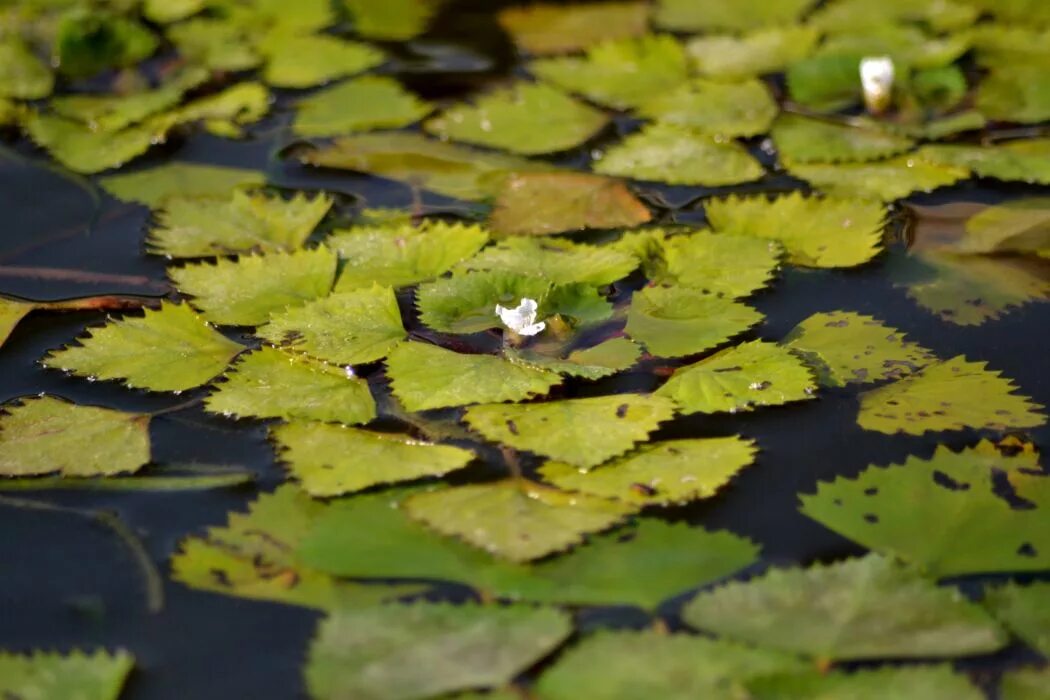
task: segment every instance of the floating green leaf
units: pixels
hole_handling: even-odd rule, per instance
[[[1044,656],[1050,656],[1050,583],[1036,581],[1024,586],[1012,583],[986,590],[983,602],[998,620]],[[1044,508],[1050,505],[1045,502],[1038,505]],[[1030,531],[1034,534],[1043,531],[1037,529]]]
[[[76,650],[66,656],[57,653],[37,651],[26,655],[0,653],[0,694],[12,698],[51,700],[69,699],[86,700],[117,700],[128,676],[134,665],[134,658],[122,649],[112,654],[102,649],[89,654]]]
[[[911,139],[880,127],[875,123],[859,125],[819,119],[793,114],[781,114],[773,125],[771,135],[780,154],[794,163],[825,162],[852,162],[877,160],[910,150],[914,143]]]
[[[77,405],[49,396],[41,396],[7,408],[7,413],[0,416],[0,476],[8,477],[46,474],[59,471],[63,477],[91,477],[135,472],[150,460],[149,415],[122,412],[100,407]]]
[[[375,283],[396,287],[402,287],[426,281],[442,274],[461,262],[470,258],[488,242],[488,232],[480,226],[434,220],[426,220],[417,226],[400,222],[381,225],[362,225],[346,230],[336,231],[326,240],[326,244],[340,255],[345,261],[336,286],[337,291],[347,291],[371,286]]]
[[[899,556],[937,577],[953,576],[962,574],[1045,569],[1050,563],[1050,538],[1038,524],[1046,519],[1044,508],[1050,508],[1050,478],[1021,473],[1016,469],[1035,466],[1026,456],[1008,457],[1001,455],[987,441],[975,448],[956,453],[941,445],[930,460],[911,457],[905,463],[882,468],[871,467],[854,479],[841,478],[818,485],[815,495],[802,495],[802,512],[835,531],[870,548]],[[993,469],[1005,470],[1017,497],[1036,507],[1028,510],[1015,509],[995,492]]]
[[[80,344],[53,351],[40,362],[46,367],[67,371],[88,378],[122,380],[128,387],[162,391],[180,391],[200,386],[221,372],[244,347],[226,338],[213,329],[186,304],[173,304],[164,302],[159,310],[146,309],[142,317],[126,317],[89,330],[88,336],[80,340]]]
[[[1050,138],[1009,141],[1001,145],[979,146],[936,144],[922,147],[916,154],[919,159],[946,168],[957,168],[971,171],[974,175],[1008,181],[1017,181],[1038,184],[1050,184]]]
[[[851,267],[869,261],[879,252],[884,228],[885,208],[874,202],[832,197],[808,197],[796,192],[770,199],[762,195],[746,197],[735,196],[705,201],[705,207],[709,223],[718,233],[750,236],[775,240],[784,246],[791,263],[811,267]]]
[[[528,64],[528,70],[539,78],[571,92],[580,94],[597,103],[618,109],[634,108],[687,80],[687,64],[685,54],[680,44],[670,35],[646,35],[642,37],[603,42],[587,49],[586,57],[561,57],[537,60]]]
[[[1038,123],[1050,119],[1050,80],[1044,66],[1034,65],[997,66],[979,84],[976,100],[976,108],[990,119],[1021,123]]]
[[[176,24],[167,29],[167,35],[183,58],[217,71],[241,71],[253,68],[262,62],[262,57],[255,47],[249,35],[249,27],[226,20],[207,18],[194,18],[187,21]]]
[[[574,243],[568,240],[545,238],[519,238],[505,240],[484,250],[476,256],[466,261],[463,266],[472,270],[491,270],[545,278],[556,284],[584,283],[594,285],[609,284],[630,274],[638,266],[638,260],[630,253],[608,247]]]
[[[717,79],[736,80],[782,71],[788,66],[807,57],[815,46],[819,33],[812,27],[791,25],[757,30],[740,36],[728,35],[706,35],[690,39],[686,45],[686,51],[695,70],[701,74]]]
[[[205,401],[206,408],[211,412],[238,417],[306,419],[352,424],[367,423],[376,416],[375,404],[366,382],[349,374],[341,367],[330,365],[303,355],[287,353],[268,345],[241,358],[225,375],[225,379]]]
[[[887,202],[902,198],[917,192],[929,192],[967,178],[970,172],[965,168],[947,163],[936,163],[924,157],[925,147],[914,155],[903,155],[881,161],[866,163],[818,164],[785,163],[787,170],[792,174],[808,182],[818,189],[830,195],[846,198],[863,198]]]
[[[14,329],[21,320],[29,313],[36,308],[36,305],[30,302],[26,302],[0,297],[0,347],[7,340]]]
[[[381,484],[412,480],[428,476],[440,476],[463,467],[475,457],[471,451],[451,446],[429,444],[411,439],[407,436],[366,431],[343,426],[309,422],[293,422],[276,426],[271,433],[281,452],[281,459],[288,464],[292,475],[301,482],[303,489],[315,497],[337,496]]]
[[[777,115],[778,107],[765,84],[758,80],[748,80],[736,83],[727,83],[704,79],[695,79],[651,99],[640,105],[637,111],[640,116],[662,123],[692,128],[709,133],[727,136],[751,136],[766,132]]]
[[[172,197],[190,198],[228,193],[238,187],[260,185],[265,182],[265,175],[257,171],[219,166],[180,162],[163,165],[141,171],[111,175],[100,178],[99,182],[104,189],[117,198],[127,201],[135,201],[154,208],[161,206]]]
[[[289,250],[300,248],[313,230],[332,207],[332,199],[321,193],[311,199],[300,192],[289,200],[235,189],[228,198],[188,197],[172,197],[165,200],[164,208],[157,216],[157,225],[150,232],[148,243],[151,252],[172,257],[202,257],[228,254],[233,252]]]
[[[201,121],[207,130],[217,135],[227,138],[240,138],[245,135],[241,126],[257,122],[270,110],[271,94],[265,86],[257,82],[244,82],[235,85],[221,92],[194,100],[172,112],[170,116],[178,124]]]
[[[819,698],[823,700],[877,700],[890,697],[929,700],[980,700],[985,696],[962,675],[954,673],[949,664],[934,666],[890,667],[850,672],[821,673],[810,669],[808,673],[772,675],[747,681],[748,697],[757,700],[791,700],[797,698]]]
[[[167,132],[175,124],[175,117],[167,114],[116,132],[96,131],[78,122],[54,115],[31,111],[25,117],[24,128],[34,142],[45,149],[64,166],[76,172],[90,174],[119,166],[145,152],[152,146],[165,140]]]
[[[425,31],[430,19],[441,5],[441,0],[341,0],[350,13],[354,23],[354,30],[362,36],[381,40],[404,40],[409,39]]]
[[[516,307],[523,298],[530,298],[540,303],[540,317],[546,317],[550,311],[544,303],[551,290],[551,283],[541,278],[516,275],[500,271],[483,271],[462,273],[420,286],[417,293],[417,303],[420,313],[420,321],[434,330],[451,333],[473,333],[503,326],[494,310],[497,303],[509,308]]]
[[[534,55],[545,55],[567,53],[586,48],[603,41],[636,37],[646,32],[649,8],[645,3],[630,1],[605,1],[581,5],[564,5],[541,3],[505,8],[498,13],[497,18],[501,26],[507,31],[518,48]]]
[[[169,275],[180,292],[193,297],[191,303],[203,312],[205,318],[215,323],[233,325],[256,325],[265,322],[271,314],[325,295],[331,290],[335,277],[337,258],[328,248],[321,247],[314,249],[289,252],[279,250],[260,255],[241,256],[235,260],[221,259],[213,263],[200,263],[169,269]]]
[[[284,348],[306,353],[320,359],[345,365],[361,364],[381,359],[403,340],[406,335],[394,291],[388,287],[376,286],[337,293],[273,314],[268,323],[258,329],[258,335]]]
[[[513,235],[545,235],[585,229],[631,228],[649,221],[652,215],[621,181],[582,173],[528,173],[512,176],[507,179],[497,199],[490,220],[491,227],[499,233]]]
[[[0,42],[0,97],[20,99],[40,99],[48,96],[53,88],[54,78],[49,67],[34,54],[28,45],[16,36],[5,36]]]
[[[891,378],[896,379],[919,370],[933,360],[932,352],[916,344],[903,339],[903,334],[871,317],[847,311],[833,311],[813,314],[794,328],[782,342],[804,357],[815,371],[822,385],[840,387],[850,383],[869,383]]]
[[[672,417],[674,409],[670,401],[662,397],[634,394],[620,394],[586,398],[551,401],[526,405],[486,405],[469,408],[464,416],[467,423],[489,440],[502,443],[518,449],[531,451],[582,468],[589,468],[624,453],[658,427],[659,423]]]
[[[657,391],[657,395],[672,399],[684,413],[736,412],[814,398],[816,388],[810,371],[790,350],[772,343],[757,340],[729,348],[696,363],[681,368]]]
[[[283,32],[275,32],[261,40],[260,49],[268,60],[263,75],[267,83],[276,87],[293,88],[305,88],[365,71],[378,65],[385,60],[382,52],[366,44],[341,39],[325,34],[302,35]],[[401,124],[388,124],[395,127]]]
[[[859,65],[863,54],[853,51],[843,53],[823,53],[798,60],[789,65],[786,72],[786,83],[791,100],[814,111],[823,112],[833,112],[850,106],[860,101],[862,96],[862,88],[859,78]]]
[[[54,30],[53,61],[59,71],[73,78],[89,77],[109,68],[130,66],[150,56],[158,46],[158,39],[147,27],[131,17],[121,16],[101,9],[74,5],[71,9],[61,15]]]
[[[559,462],[548,462],[539,470],[544,480],[566,490],[606,498],[611,498],[641,506],[681,504],[712,496],[738,472],[752,463],[756,450],[754,442],[737,437],[690,439],[649,443],[628,454],[589,471],[583,471],[571,465]]]
[[[496,196],[502,188],[503,179],[513,173],[553,170],[551,166],[510,155],[476,150],[468,147],[428,139],[419,134],[402,132],[381,132],[340,138],[327,147],[309,152],[302,156],[304,162],[318,166],[357,171],[404,182],[452,197],[467,199],[481,199]]]
[[[644,345],[651,355],[662,357],[677,357],[695,354],[714,348],[758,323],[763,315],[750,307],[732,300],[682,287],[648,287],[634,294],[628,314],[625,331],[630,337]]]
[[[657,26],[674,31],[691,32],[718,30],[741,31],[758,27],[783,25],[795,22],[814,4],[814,0],[739,0],[730,3],[719,0],[658,0],[654,21]]]
[[[152,22],[159,24],[167,24],[185,19],[201,11],[207,5],[207,0],[143,0],[142,7],[143,15]]]
[[[723,235],[702,231],[663,238],[660,245],[664,269],[654,276],[661,282],[669,282],[693,289],[736,298],[747,296],[769,284],[781,258],[782,249],[779,243],[745,235]],[[718,202],[709,202],[714,208]]]
[[[452,106],[423,124],[425,130],[445,140],[461,141],[509,151],[513,153],[532,155],[563,151],[576,147],[591,138],[607,124],[608,118],[604,113],[585,104],[554,88],[541,83],[520,82],[511,87],[499,89],[476,98],[473,105]]]
[[[1048,696],[1047,689],[1050,685],[1050,672],[1045,668],[1038,669],[1034,668],[1023,668],[1002,674],[1000,688],[1000,699],[1005,700],[1045,700]]]
[[[391,380],[393,393],[409,411],[414,411],[486,402],[519,401],[545,392],[562,381],[557,374],[536,368],[521,366],[494,356],[461,354],[439,347],[417,342],[406,342],[396,348],[387,359],[387,372]]]
[[[992,652],[1008,643],[1004,632],[979,606],[967,601],[956,590],[938,587],[909,568],[875,554],[826,566],[816,565],[806,569],[775,569],[751,581],[730,583],[698,596],[684,606],[683,617],[690,625],[734,639],[774,649],[807,654],[822,660],[956,656]]]
[[[403,504],[408,515],[440,533],[457,537],[496,556],[516,562],[524,562],[569,549],[583,541],[584,535],[608,529],[635,510],[633,506],[603,498],[580,494],[568,494],[558,490],[516,479],[456,487],[426,492],[411,496]]]
[[[1042,407],[1023,396],[1012,393],[1017,389],[1011,380],[1000,377],[998,372],[986,370],[984,362],[969,362],[961,355],[949,360],[930,364],[917,373],[861,394],[858,424],[863,428],[890,434],[901,432],[916,435],[929,431],[961,430],[966,428],[1000,430],[1036,427],[1044,424],[1047,418],[1041,412]]]
[[[502,607],[468,604],[418,603],[410,605],[394,605],[334,612],[322,622],[310,649],[304,673],[311,698],[323,699],[402,700],[439,696],[453,691],[504,685],[560,645],[573,629],[568,615],[558,610],[520,606]]]
[[[305,98],[297,103],[297,113],[291,129],[297,134],[308,137],[330,136],[382,128],[397,128],[409,125],[425,117],[431,110],[430,106],[405,89],[393,78],[382,76],[363,76],[339,84]]]
[[[385,600],[418,592],[420,587],[414,585],[382,586],[340,582],[308,565],[297,553],[297,547],[326,507],[291,485],[283,485],[272,493],[263,494],[252,504],[246,514],[230,513],[227,526],[208,529],[206,537],[185,539],[171,562],[173,579],[190,587],[249,599],[266,600],[323,609],[341,609],[373,605]]]
[[[570,376],[592,379],[596,379],[611,375],[628,368],[635,364],[641,354],[641,348],[627,338],[617,337],[588,348],[574,350],[563,358],[540,353],[532,349],[517,350],[505,347],[504,352],[508,359]]]
[[[971,2],[951,0],[888,0],[884,2],[872,3],[865,0],[836,0],[823,5],[809,17],[809,23],[823,30],[834,33],[855,31],[857,27],[890,23],[925,23],[938,32],[957,30],[967,27],[973,23],[979,14]]]
[[[857,25],[849,31],[837,32],[827,37],[817,51],[816,56],[851,57],[858,62],[861,57],[887,55],[900,67],[904,78],[901,82],[907,86],[908,69],[927,69],[944,67],[953,63],[970,48],[969,33],[961,32],[944,36],[932,36],[919,27],[888,23],[877,23],[869,26]]]
[[[811,666],[803,660],[790,654],[685,634],[662,634],[652,631],[601,630],[586,637],[558,658],[556,663],[542,675],[536,686],[536,696],[544,700],[574,700],[585,697],[591,700],[635,700],[639,698],[659,698],[663,700],[688,700],[729,697],[726,686],[752,678],[780,672],[802,672]]]
[[[759,179],[765,172],[762,167],[740,144],[687,128],[665,124],[654,124],[626,137],[623,142],[608,149],[593,165],[595,171],[604,174],[679,185],[719,186],[737,184]]]

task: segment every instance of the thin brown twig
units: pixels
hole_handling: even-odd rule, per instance
[[[170,288],[167,282],[157,281],[145,276],[126,275],[94,272],[61,268],[37,267],[5,266],[0,265],[0,277],[12,277],[16,278],[54,280],[91,284],[117,284],[144,287],[166,293]]]

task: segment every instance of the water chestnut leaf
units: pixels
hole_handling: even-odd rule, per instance
[[[589,47],[584,57],[560,57],[535,60],[527,65],[528,70],[538,78],[570,92],[577,93],[596,103],[617,109],[633,108],[685,82],[688,78],[686,57],[681,45],[671,35],[646,35],[641,37],[607,41]]]
[[[521,300],[527,298],[543,303],[551,290],[551,282],[538,277],[528,277],[501,271],[464,272],[421,285],[417,292],[417,303],[422,323],[435,330],[450,333],[475,333],[494,328],[502,328],[502,322],[493,310],[497,304],[510,308],[516,307]],[[548,316],[546,309],[542,316]]]
[[[979,177],[1039,184],[1050,184],[1050,138],[1009,141],[999,145],[981,146],[934,144],[921,147],[916,155],[922,160],[944,167],[952,167],[964,169]]]
[[[937,33],[963,29],[974,23],[979,13],[972,2],[952,0],[890,0],[878,3],[871,3],[864,0],[836,0],[823,5],[811,14],[806,22],[828,33],[838,33],[854,31],[859,27],[892,23],[903,23],[926,24]]]
[[[406,499],[402,505],[410,517],[445,535],[457,537],[496,556],[515,562],[525,562],[568,549],[581,542],[585,534],[606,530],[634,511],[634,506],[607,499],[581,494],[570,494],[551,488],[517,479],[508,479],[502,481],[453,487],[416,494]]]
[[[730,437],[676,440],[646,444],[627,454],[588,471],[560,462],[547,462],[539,471],[544,480],[564,490],[605,498],[611,498],[640,506],[661,505],[677,505],[712,496],[741,470],[752,463],[757,450],[753,441],[734,436]]]
[[[503,88],[478,96],[471,105],[452,106],[423,124],[426,131],[445,140],[460,141],[505,150],[522,155],[535,155],[569,150],[587,141],[606,125],[608,118],[604,113],[577,100],[557,89],[541,83],[519,82],[508,88]]]
[[[649,8],[644,2],[605,1],[580,5],[563,5],[548,3],[536,3],[505,8],[497,14],[497,20],[519,49],[537,56],[568,53],[608,40],[625,39],[642,35],[647,29]]]
[[[733,35],[707,35],[691,38],[686,45],[686,51],[694,70],[703,75],[720,80],[739,80],[782,71],[788,66],[807,57],[816,45],[819,34],[813,27],[788,25],[751,31],[739,36]]]
[[[441,5],[443,0],[340,0],[350,14],[355,32],[364,37],[380,40],[408,40],[424,32],[431,18]]]
[[[418,342],[405,342],[391,352],[387,360],[387,373],[391,380],[393,393],[409,411],[415,411],[485,402],[519,401],[548,392],[550,388],[560,383],[562,379],[555,373],[532,367],[525,367],[491,355],[462,354],[439,347]]]
[[[75,172],[89,174],[117,167],[144,153],[154,145],[164,141],[168,132],[177,122],[173,115],[162,115],[118,131],[96,131],[82,123],[55,115],[29,111],[22,124],[33,142],[45,149],[64,166]]]
[[[743,183],[761,178],[766,173],[761,165],[739,144],[689,128],[665,124],[654,124],[630,135],[620,143],[610,148],[592,164],[595,171],[603,174],[677,185],[723,186]]]
[[[930,147],[924,147],[915,154],[907,154],[876,162],[831,164],[827,163],[794,163],[790,161],[783,163],[790,174],[807,181],[816,188],[832,196],[889,202],[906,197],[917,192],[929,192],[967,178],[970,174],[966,167],[945,162],[936,162],[927,157],[925,149]]]
[[[244,134],[242,126],[257,122],[268,113],[272,97],[270,92],[263,84],[256,82],[244,82],[232,86],[221,92],[194,100],[175,110],[170,115],[177,125],[200,121],[207,131],[225,138],[241,138]]]
[[[663,269],[652,271],[656,281],[734,298],[745,297],[770,284],[782,256],[782,248],[778,242],[745,235],[722,235],[702,230],[662,238],[658,247]]]
[[[587,636],[559,657],[555,664],[543,673],[536,686],[536,696],[544,700],[573,700],[582,696],[594,700],[630,700],[644,697],[665,700],[691,700],[702,697],[730,697],[724,694],[726,685],[779,672],[790,673],[806,671],[811,665],[799,657],[781,652],[685,634],[662,634],[655,631],[613,630],[603,629]]]
[[[256,250],[268,251],[293,250],[301,247],[332,206],[332,199],[322,193],[311,198],[300,192],[288,200],[264,194],[234,190],[228,197],[171,197],[165,200],[163,210],[157,214],[157,225],[151,229],[147,242],[150,252],[178,258],[204,257]]]
[[[746,682],[750,697],[759,700],[786,700],[805,697],[826,700],[875,700],[888,697],[930,700],[981,700],[983,693],[968,681],[964,675],[954,673],[950,664],[937,665],[867,669],[847,673],[843,672],[822,673],[811,669],[806,673],[774,674]]]
[[[247,27],[225,19],[201,18],[193,18],[186,21],[175,24],[168,28],[166,34],[181,56],[191,62],[202,65],[214,71],[224,71],[237,72],[251,69],[262,63],[263,58],[256,48]]]
[[[231,167],[180,162],[167,164],[140,171],[110,175],[99,178],[100,185],[113,196],[125,201],[135,201],[153,208],[161,207],[171,197],[190,198],[226,194],[238,187],[261,185],[265,182],[265,175],[257,171]]]
[[[814,565],[808,568],[779,568],[745,582],[733,582],[697,596],[683,607],[683,617],[691,626],[733,639],[783,651],[806,654],[821,660],[848,660],[877,658],[944,657],[989,653],[1003,647],[1008,641],[1006,634],[981,607],[966,600],[956,589],[942,588],[894,560],[873,554],[828,565]]]
[[[544,354],[530,348],[520,350],[509,347],[504,349],[505,356],[510,360],[552,371],[569,376],[593,380],[608,376],[627,369],[634,365],[642,353],[641,347],[625,337],[615,337],[588,348],[574,350],[563,357]]]
[[[431,106],[403,88],[395,79],[384,76],[362,76],[339,84],[308,96],[297,103],[297,113],[292,125],[294,133],[307,137],[322,137],[385,128],[400,128],[418,121],[431,112]]]
[[[762,314],[750,307],[733,300],[700,292],[693,289],[677,287],[647,287],[633,295],[628,313],[625,331],[632,339],[643,344],[651,355],[662,357],[677,357],[696,354],[711,349],[740,334],[761,321]]]
[[[1011,582],[1001,586],[986,588],[983,603],[1001,623],[1044,656],[1050,656],[1050,583],[1037,581],[1024,585]]]
[[[315,497],[337,496],[382,484],[413,480],[429,476],[440,476],[465,466],[475,457],[471,451],[451,446],[430,444],[412,439],[405,435],[372,432],[343,426],[303,421],[295,421],[273,427],[271,435],[278,447],[282,461],[288,464],[291,474],[299,481],[306,492]]]
[[[652,215],[645,205],[633,195],[622,181],[581,173],[526,173],[509,176],[497,198],[489,223],[496,232],[507,235],[546,235],[588,229],[630,228],[648,222]]]
[[[819,483],[815,494],[801,496],[801,511],[834,531],[869,548],[902,558],[938,578],[978,573],[1042,570],[1050,563],[1050,537],[1040,525],[1050,507],[1050,477],[1028,473],[1036,465],[1024,454],[1012,457],[998,453],[990,443],[984,441],[976,447],[954,453],[942,444],[928,461],[913,455],[902,464],[885,467],[872,466],[853,479],[841,478]],[[1004,471],[1017,497],[1035,507],[1017,509],[997,491],[994,470]],[[936,527],[930,525],[935,513]]]
[[[43,395],[6,408],[6,413],[0,416],[0,477],[37,475],[60,472],[63,477],[92,477],[136,472],[150,460],[149,416],[92,406],[77,405],[49,396]]]
[[[236,325],[256,325],[264,323],[271,314],[329,294],[334,283],[337,259],[333,252],[323,246],[309,250],[302,249],[290,252],[279,250],[257,255],[243,255],[233,260],[221,258],[214,263],[203,262],[169,269],[168,273],[179,292],[192,297],[191,304],[201,310],[206,319],[217,324]]]
[[[1007,672],[1001,675],[1000,692],[1001,700],[1045,700],[1047,694],[1046,690],[1050,681],[1050,672],[1045,668],[1038,669],[1029,667]]]
[[[707,413],[748,411],[757,407],[777,405],[814,398],[816,387],[809,369],[788,349],[773,343],[757,340],[726,349],[696,363],[678,369],[655,394],[674,400],[683,413]]]
[[[266,82],[276,87],[289,88],[304,88],[322,84],[340,78],[363,72],[380,64],[385,60],[384,53],[364,43],[344,40],[325,34],[293,34],[286,31],[276,31],[263,38],[258,47],[268,61],[262,75]],[[401,124],[389,124],[396,127]]]
[[[814,4],[814,0],[741,0],[730,3],[719,0],[658,0],[653,23],[662,28],[680,32],[695,32],[716,30],[731,31],[741,31],[768,26],[780,26],[795,22]]]
[[[637,111],[639,116],[662,123],[697,129],[708,133],[726,136],[753,136],[767,131],[777,114],[778,107],[765,84],[758,80],[745,80],[740,82],[728,83],[698,78],[678,86],[641,104]]]
[[[865,124],[850,124],[785,113],[778,116],[772,128],[771,135],[781,156],[795,163],[826,162],[859,162],[877,160],[910,150],[915,144],[911,139],[880,127],[877,123]]]
[[[880,250],[885,224],[886,208],[874,202],[834,197],[805,197],[799,191],[771,199],[761,195],[743,197],[734,195],[726,198],[706,200],[705,207],[709,223],[713,229],[723,235],[735,234],[775,240],[784,246],[789,263],[810,267],[849,267],[862,264],[874,258]]]
[[[632,394],[614,395],[552,401],[523,405],[504,405],[494,404],[471,407],[465,413],[466,422],[487,439],[521,450],[527,450],[586,469],[626,452],[656,429],[660,423],[671,418],[675,412],[672,402],[660,396]]]
[[[785,77],[789,95],[793,102],[817,112],[834,112],[851,106],[861,101],[862,95],[862,87],[859,77],[859,67],[863,54],[857,51],[850,51],[841,53],[823,53],[792,62],[787,68]]]
[[[1044,66],[1032,65],[997,66],[980,83],[978,87],[975,107],[990,119],[1020,123],[1038,123],[1050,119],[1050,82]]]
[[[917,373],[860,395],[860,410],[857,421],[862,428],[890,434],[901,432],[918,436],[928,431],[962,430],[968,428],[1000,431],[1041,426],[1047,421],[1041,406],[1024,396],[1012,393],[1017,389],[1011,380],[1001,377],[999,372],[987,370],[985,362],[968,362],[963,356],[930,364]]]
[[[145,309],[143,316],[126,316],[101,327],[90,328],[86,337],[79,339],[79,344],[53,351],[41,361],[42,366],[66,371],[84,377],[107,380],[121,380],[127,387],[161,391],[182,391],[200,386],[219,374],[244,347],[226,338],[211,327],[187,305],[164,302],[158,310]]]
[[[257,330],[259,336],[283,348],[305,353],[319,359],[344,365],[354,365],[382,359],[406,337],[395,293],[388,287],[375,285],[370,288],[335,293],[273,314],[268,322]]]
[[[97,650],[90,653],[75,650],[67,655],[44,651],[35,651],[27,655],[0,653],[0,693],[13,698],[39,698],[43,700],[58,700],[62,698],[76,698],[80,700],[117,700],[128,676],[134,667],[134,658],[122,649],[113,653],[103,650]]]
[[[463,263],[462,267],[472,270],[489,270],[545,278],[558,285],[577,283],[596,285],[609,284],[630,274],[638,265],[638,260],[630,253],[608,247],[574,243],[568,240],[551,238],[515,237],[500,242],[483,250],[479,254]]]
[[[805,358],[823,386],[841,387],[851,383],[867,383],[909,375],[935,360],[930,351],[914,343],[905,340],[901,332],[869,316],[846,311],[833,311],[813,314],[793,329],[781,342]]]
[[[14,329],[23,318],[37,307],[35,303],[0,297],[0,348],[6,340],[7,340]]]
[[[304,673],[310,697],[319,700],[354,698],[361,700],[406,700],[438,696],[460,690],[503,686],[556,648],[572,633],[572,623],[567,613],[552,609],[517,606],[506,607],[423,602],[406,605],[389,605],[333,612],[320,624],[317,636],[311,644]]]
[[[71,9],[61,15],[54,30],[54,43],[52,48],[53,62],[60,72],[73,78],[89,77],[109,68],[131,66],[153,54],[159,43],[158,39],[147,27],[131,17],[113,14],[100,9],[74,5]]]
[[[45,62],[39,59],[25,42],[16,36],[5,36],[0,42],[0,97],[31,100],[45,98],[52,92],[54,81],[52,72]]]
[[[158,24],[168,24],[185,19],[201,11],[208,4],[206,0],[143,0],[142,7],[143,16],[152,22]]]
[[[262,418],[305,419],[336,422],[348,425],[367,423],[377,416],[375,404],[366,381],[348,374],[346,370],[297,353],[290,353],[268,346],[263,347],[241,357],[205,401],[207,411],[228,416]]]

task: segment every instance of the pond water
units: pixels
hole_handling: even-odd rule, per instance
[[[242,697],[289,698],[304,696],[302,665],[323,612],[195,590],[171,580],[168,562],[183,538],[205,532],[288,478],[266,436],[271,421],[229,419],[203,411],[204,387],[173,394],[128,390],[113,382],[92,382],[39,366],[39,359],[105,319],[104,311],[33,313],[19,323],[0,351],[0,403],[45,393],[83,404],[158,414],[151,423],[153,463],[240,465],[255,474],[255,483],[233,488],[183,492],[25,491],[7,495],[59,507],[39,510],[0,500],[0,650],[123,648],[135,654],[136,669],[121,697],[131,700]],[[777,566],[836,561],[868,551],[798,512],[800,493],[812,493],[819,481],[856,476],[870,465],[900,463],[913,454],[927,459],[939,444],[959,449],[1000,433],[981,429],[889,435],[857,426],[858,390],[851,386],[821,389],[819,399],[749,412],[681,415],[652,434],[653,440],[742,435],[758,442],[759,460],[713,497],[660,511],[665,519],[732,531],[761,545],[761,555],[737,579]],[[765,318],[740,338],[779,340],[813,313],[846,310],[872,315],[944,359],[960,355],[986,362],[1043,407],[1050,404],[1046,349],[1050,344],[1050,305],[1032,302],[976,327],[951,324],[922,308],[894,283],[893,268],[908,256],[908,236],[945,205],[963,202],[991,204],[1047,194],[1047,187],[974,178],[893,204],[894,231],[876,261],[851,269],[783,268],[774,284],[747,299]],[[98,186],[98,177],[71,174],[18,134],[8,131],[0,157],[4,226],[0,241],[0,295],[45,302],[100,295],[163,296],[168,260],[144,253],[144,236],[152,221],[148,207],[118,200]],[[365,207],[420,208],[429,215],[474,217],[485,210],[481,206],[350,171],[314,169],[285,157],[297,143],[287,129],[298,92],[278,89],[270,115],[249,127],[249,137],[239,141],[194,132],[151,151],[128,168],[133,171],[169,162],[209,163],[261,170],[274,187],[326,191],[335,195],[335,216],[348,219]],[[425,99],[450,101],[523,71],[510,41],[499,31],[491,3],[462,2],[446,5],[421,38],[381,44],[394,57],[387,72]],[[635,190],[663,224],[703,224],[702,198],[730,192],[782,192],[806,185],[779,172],[747,185],[715,188],[635,182]],[[594,382],[571,381],[558,395],[563,398],[656,390],[675,362],[647,359],[622,372]],[[90,511],[113,511],[141,541],[163,579],[163,609],[149,611],[144,578],[127,546]],[[602,627],[649,627],[653,618],[635,608],[595,607],[574,610],[577,636]],[[1037,661],[1039,656],[1018,642],[1004,650],[959,663],[986,685],[1002,669]],[[590,153],[615,143],[638,122],[621,114],[586,146],[547,159],[562,166],[586,167]],[[501,474],[500,464],[476,464],[447,478],[454,485]],[[672,629],[681,629],[681,595],[659,608]],[[625,299],[645,282],[638,274],[618,284],[613,299]],[[959,582],[968,593],[1005,576],[964,576]],[[1050,428],[1044,425],[1023,432],[1036,446],[1050,445]],[[744,142],[763,163],[772,164],[758,136]],[[463,599],[467,588],[439,586],[433,596]],[[227,335],[251,345],[251,333],[231,329]],[[1045,572],[1012,576],[1019,581],[1048,578]],[[525,459],[526,474],[533,474],[540,460]],[[403,310],[411,295],[400,294]]]

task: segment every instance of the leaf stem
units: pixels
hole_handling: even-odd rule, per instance
[[[61,268],[12,266],[0,265],[0,277],[7,277],[64,281],[88,284],[116,284],[143,287],[165,293],[171,290],[166,282],[157,281],[145,276],[126,275],[95,272]]]
[[[176,476],[142,476],[83,478],[51,477],[5,479],[0,481],[0,491],[39,491],[62,490],[115,491],[171,491],[206,490],[238,486],[254,481],[255,475],[249,471],[235,473]]]

